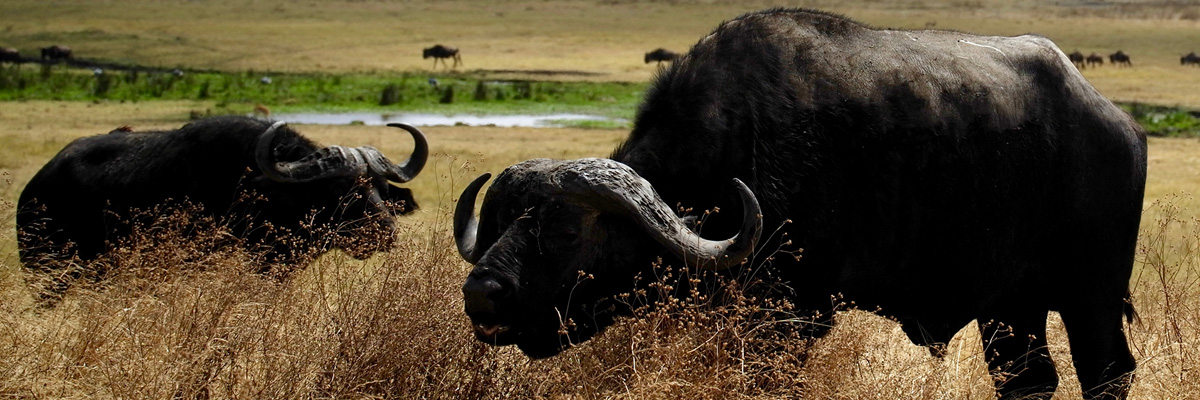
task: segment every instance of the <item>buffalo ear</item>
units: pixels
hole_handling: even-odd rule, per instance
[[[411,189],[391,186],[387,189],[388,191],[385,200],[393,204],[397,207],[394,211],[398,214],[408,214],[419,208],[413,197]]]

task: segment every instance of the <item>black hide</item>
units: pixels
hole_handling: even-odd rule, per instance
[[[824,311],[838,292],[861,306],[898,319],[913,342],[937,347],[972,320],[980,319],[984,338],[996,337],[999,321],[1012,330],[1013,338],[986,342],[990,366],[1018,374],[997,389],[1005,397],[1054,391],[1058,380],[1044,344],[1047,311],[1059,311],[1069,332],[1076,369],[1088,397],[1123,396],[1134,365],[1122,329],[1122,317],[1133,314],[1127,299],[1146,174],[1145,133],[1129,116],[1098,93],[1051,41],[1041,36],[993,37],[946,31],[907,31],[874,29],[836,15],[808,10],[776,9],[744,15],[721,25],[661,73],[644,99],[631,135],[611,155],[649,181],[666,203],[704,210],[719,207],[723,210],[705,224],[704,236],[725,238],[738,231],[740,202],[730,180],[738,177],[749,185],[761,204],[766,232],[781,226],[805,257],[779,257],[769,267],[795,291],[788,294],[801,307]],[[506,170],[489,189],[481,211],[480,246],[489,246],[464,286],[468,310],[481,340],[507,339],[535,357],[552,355],[610,323],[608,313],[565,338],[552,328],[565,319],[590,321],[610,295],[632,289],[633,276],[659,257],[673,260],[629,219],[592,207],[585,201],[536,190],[537,174]],[[578,271],[598,277],[579,284]],[[779,243],[767,241],[761,247],[774,250]],[[569,237],[571,246],[553,245]]]

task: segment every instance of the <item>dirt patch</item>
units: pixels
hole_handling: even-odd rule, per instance
[[[590,71],[570,70],[556,70],[536,69],[532,70],[514,69],[484,69],[480,70],[475,70],[472,72],[482,75],[529,75],[543,77],[553,77],[557,76],[568,77],[597,77],[609,75],[608,73]]]

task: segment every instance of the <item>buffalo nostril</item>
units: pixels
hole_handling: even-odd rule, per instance
[[[495,313],[495,301],[501,297],[505,289],[501,283],[495,279],[489,277],[479,278],[470,275],[462,288],[466,307],[469,313]]]

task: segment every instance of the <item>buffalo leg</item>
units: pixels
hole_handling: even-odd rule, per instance
[[[1086,399],[1125,399],[1132,379],[1135,362],[1128,346],[1121,322],[1124,305],[1110,300],[1107,304],[1098,302],[1090,305],[1060,312],[1067,331],[1074,363]]]
[[[1018,312],[1011,310],[987,314],[979,319],[980,330],[986,359],[1001,399],[1049,399],[1058,385],[1058,376],[1048,350],[1045,334],[1047,312],[1043,310],[1025,310]]]

